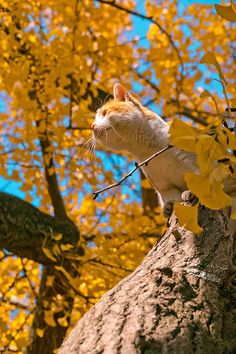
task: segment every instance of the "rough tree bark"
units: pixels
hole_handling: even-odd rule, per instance
[[[51,235],[63,234],[60,243],[65,243],[76,244],[79,239],[79,231],[72,222],[59,219],[42,212],[37,208],[15,196],[6,193],[0,192],[0,249],[6,249],[22,258],[25,257],[45,265],[56,264],[44,254],[42,247],[46,236]]]
[[[76,254],[80,254],[84,251],[77,245],[79,238],[79,232],[76,226],[68,219],[57,218],[44,213],[30,204],[14,196],[0,192],[0,248],[7,250],[20,257],[31,259],[44,265],[44,267],[37,304],[31,332],[31,340],[29,348],[27,348],[27,354],[51,354],[55,348],[59,347],[66,333],[67,327],[59,325],[56,321],[56,327],[48,326],[45,322],[44,315],[45,306],[42,304],[45,299],[50,300],[58,294],[62,294],[65,298],[67,305],[65,313],[63,311],[56,314],[55,318],[66,316],[69,325],[70,316],[73,306],[73,299],[67,295],[67,287],[70,288],[68,284],[67,279],[63,277],[62,273],[56,271],[54,266],[63,264],[67,271],[71,273],[70,263],[65,257],[62,252],[55,261],[47,257],[43,250],[43,244],[48,238],[47,247],[51,248],[55,242],[59,244],[68,243],[74,245]],[[53,287],[46,287],[46,280],[48,275],[55,275]],[[44,338],[41,338],[35,334],[36,328],[45,328]],[[62,234],[61,241],[54,241],[52,235]]]
[[[235,245],[233,237],[229,230],[229,210],[213,211],[200,206],[199,215],[199,222],[205,231],[200,235],[195,235],[178,225],[176,218],[172,217],[169,228],[159,243],[151,250],[142,263],[134,272],[106,294],[102,298],[77,324],[59,350],[59,354],[115,354],[160,353],[189,354],[193,353],[206,354],[216,353],[229,354],[236,353],[236,291]]]

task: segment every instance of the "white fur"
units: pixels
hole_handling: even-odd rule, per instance
[[[146,110],[140,105],[140,107],[136,101],[132,102],[132,98],[125,90],[125,99],[120,103],[125,109],[116,110],[108,109],[104,116],[102,108],[97,111],[93,135],[97,142],[112,150],[119,151],[129,151],[140,162],[149,157],[156,152],[168,146],[169,142],[169,133],[168,135],[169,126],[157,115],[150,111]],[[147,166],[143,167],[144,172],[151,182],[153,186],[159,193],[164,202],[164,211],[166,204],[181,200],[181,195],[187,188],[184,178],[185,173],[189,171],[198,171],[194,154],[187,152],[181,151],[176,148],[171,148],[149,162]],[[233,197],[233,208],[236,203],[236,192],[231,193]],[[227,181],[234,180],[229,178]],[[231,182],[235,185],[235,181]]]
[[[139,162],[149,157],[169,144],[168,137],[169,126],[157,115],[150,120],[146,120],[142,113],[137,110],[133,110],[128,114],[124,115],[120,114],[102,116],[98,109],[95,119],[96,127],[94,131],[94,136],[99,143],[111,149],[120,151],[124,150],[132,153]],[[144,172],[150,180],[155,189],[160,193],[162,198],[165,203],[171,200],[180,200],[182,192],[186,189],[186,184],[184,180],[184,174],[190,170],[196,170],[195,159],[192,154],[186,153],[173,148],[157,157],[149,162],[148,166],[143,168]],[[96,130],[103,130],[103,135],[96,135]]]

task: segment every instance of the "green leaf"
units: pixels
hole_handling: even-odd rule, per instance
[[[232,5],[226,6],[221,6],[223,5],[214,4],[215,8],[218,15],[224,19],[229,21],[232,22],[236,22],[236,13],[235,13],[233,8]]]

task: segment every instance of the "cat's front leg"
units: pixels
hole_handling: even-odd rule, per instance
[[[171,189],[162,190],[161,193],[162,197],[164,201],[163,211],[163,215],[167,218],[168,218],[172,215],[173,211],[174,203],[180,201],[181,201],[181,191],[176,188],[169,188]]]

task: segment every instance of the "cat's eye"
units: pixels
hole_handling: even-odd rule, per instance
[[[106,116],[107,112],[107,110],[104,110],[101,112],[104,117]]]

